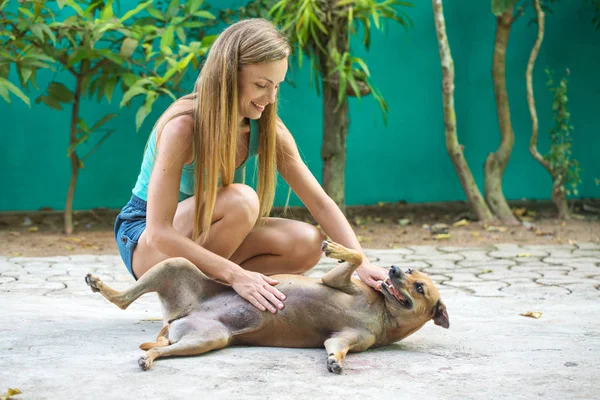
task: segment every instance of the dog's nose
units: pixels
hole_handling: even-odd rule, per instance
[[[402,278],[403,274],[404,274],[402,270],[398,267],[394,265],[391,268],[391,273],[394,277],[401,278]]]

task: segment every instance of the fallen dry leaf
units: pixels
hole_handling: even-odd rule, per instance
[[[365,237],[358,235],[357,237],[360,243],[361,242],[370,242],[372,239],[369,237]]]
[[[6,394],[0,395],[0,400],[7,400],[11,398],[11,396],[17,395],[23,393],[17,388],[9,388]]]
[[[472,232],[472,233],[474,237],[478,237],[480,236],[480,232],[479,231],[476,231]]]
[[[77,243],[82,242],[82,240],[81,238],[73,237],[66,237],[68,238],[63,238],[64,241],[68,241],[70,242]]]
[[[482,274],[492,273],[493,271],[489,269],[486,269],[482,271]]]
[[[12,251],[11,256],[16,257],[18,257],[22,255],[20,252],[13,252]]]
[[[439,233],[441,234],[436,234],[433,236],[435,240],[443,240],[448,239],[452,236],[448,233]]]
[[[487,231],[492,232],[505,232],[507,228],[506,227],[498,226],[487,226],[486,229]]]
[[[69,245],[65,245],[64,247],[65,249],[70,251],[74,250],[74,247]]]
[[[161,318],[143,318],[145,319],[140,319],[140,321],[163,321],[163,319]]]
[[[542,313],[540,312],[533,312],[529,311],[529,312],[519,314],[522,316],[531,317],[537,319],[539,319],[542,315]]]
[[[375,221],[379,223],[383,222],[383,218],[379,217],[377,217],[376,216]]]
[[[516,208],[512,210],[514,215],[518,217],[521,217],[527,214],[527,209],[523,207],[524,208]]]
[[[35,226],[33,226],[31,227],[26,230],[29,232],[37,232],[39,231],[39,227]]]
[[[377,204],[379,207],[383,207],[384,206],[384,202],[380,202],[382,201],[378,202]]]
[[[404,226],[410,225],[412,220],[405,218],[398,220],[399,225]]]
[[[529,253],[520,253],[515,256],[518,258],[524,258],[531,257],[531,254]]]
[[[452,225],[454,227],[467,226],[471,223],[469,221],[465,219],[462,219],[456,222]]]

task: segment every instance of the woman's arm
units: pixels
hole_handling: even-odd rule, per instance
[[[183,165],[193,159],[192,149],[193,135],[193,121],[191,117],[182,116],[167,122],[157,143],[157,153],[148,188],[146,237],[148,245],[171,257],[183,257],[189,260],[208,276],[231,285],[240,295],[261,310],[268,308],[273,312],[277,311],[269,302],[276,304],[281,303],[275,297],[283,299],[284,295],[272,286],[276,281],[261,274],[245,270],[235,263],[208,250],[174,229],[173,222],[178,203],[178,196]]]
[[[303,161],[300,156],[295,142],[291,134],[282,121],[278,120],[277,130],[278,150],[278,169],[281,175],[294,191],[315,219],[321,226],[327,235],[336,242],[363,253],[364,263],[356,270],[361,280],[370,286],[379,290],[381,286],[381,282],[387,278],[387,273],[384,269],[370,264],[361,247],[358,239],[348,221],[338,206],[327,194]]]

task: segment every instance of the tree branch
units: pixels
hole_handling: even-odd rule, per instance
[[[535,159],[552,175],[552,172],[548,161],[544,159],[537,149],[537,141],[539,129],[539,126],[534,97],[532,81],[532,73],[537,56],[543,40],[545,23],[544,18],[544,13],[540,4],[540,0],[533,0],[534,6],[536,10],[538,21],[538,32],[536,41],[531,51],[527,67],[526,74],[527,99],[532,121],[532,133],[529,148],[530,152]]]

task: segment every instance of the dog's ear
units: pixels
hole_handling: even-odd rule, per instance
[[[433,320],[435,324],[447,329],[448,327],[449,329],[449,320],[448,315],[445,304],[440,300],[438,300],[434,310],[434,315]]]

